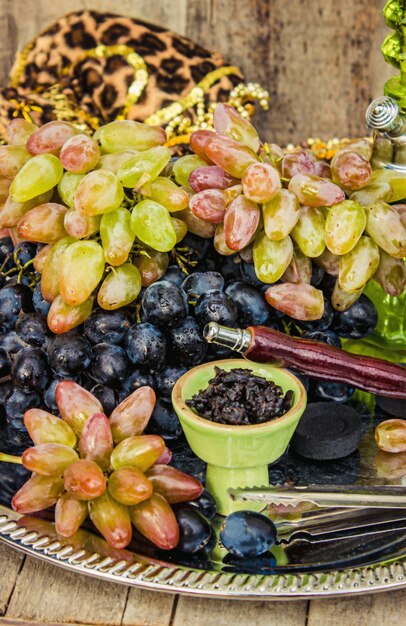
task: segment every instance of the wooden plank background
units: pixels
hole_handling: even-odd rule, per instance
[[[16,50],[31,39],[43,28],[66,12],[86,8],[111,11],[142,18],[173,29],[192,38],[208,48],[220,50],[229,61],[240,66],[250,81],[258,81],[270,91],[272,98],[271,113],[259,115],[258,122],[264,139],[284,143],[295,141],[311,136],[331,137],[356,136],[364,134],[364,114],[366,106],[373,97],[381,94],[384,81],[395,72],[383,60],[380,53],[380,45],[388,30],[380,13],[385,0],[34,0],[0,0],[0,84],[4,83]]]
[[[240,66],[249,80],[261,82],[273,96],[271,112],[257,117],[264,138],[283,143],[300,140],[309,136],[356,136],[364,133],[364,110],[370,100],[382,92],[383,83],[393,72],[382,60],[379,47],[387,31],[380,14],[384,0],[34,0],[0,0],[0,85],[5,82],[16,50],[26,43],[44,27],[66,12],[84,8],[110,11],[142,18],[171,28],[196,40],[206,47],[220,50],[229,61]],[[406,591],[344,599],[292,603],[236,602],[179,597],[136,590],[72,574],[22,555],[0,544],[0,624],[7,626],[42,624],[154,626],[334,626],[341,624],[352,626],[386,626],[403,623],[406,610]]]

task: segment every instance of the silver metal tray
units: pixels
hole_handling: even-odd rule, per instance
[[[297,540],[290,546],[277,548],[274,561],[234,562],[223,558],[225,553],[218,545],[210,555],[202,557],[155,551],[146,542],[138,539],[127,550],[115,550],[90,529],[80,530],[72,539],[66,540],[57,536],[52,521],[34,516],[23,517],[0,504],[0,541],[27,554],[63,568],[114,582],[152,590],[220,598],[276,600],[350,595],[406,587],[406,530],[390,532],[384,537],[368,537],[337,542],[333,541],[309,546]],[[270,468],[271,481],[280,482],[287,479],[298,484],[310,483],[359,484],[402,484],[406,471],[406,454],[397,458],[395,465],[377,450],[372,437],[375,420],[385,416],[378,408],[375,417],[366,406],[363,416],[365,437],[358,451],[342,460],[328,463],[308,463],[289,452]],[[190,470],[191,465],[199,475],[205,468],[199,465],[186,445],[182,444],[175,449],[174,460],[179,467]]]

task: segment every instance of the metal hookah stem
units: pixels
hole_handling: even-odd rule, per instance
[[[214,322],[211,322],[205,326],[203,333],[205,340],[209,343],[214,343],[226,347],[243,354],[249,349],[252,339],[252,334],[248,329],[232,328],[222,326]]]
[[[403,144],[406,139],[406,121],[400,111],[396,101],[388,96],[383,96],[377,98],[371,102],[366,111],[366,123],[367,127],[378,131],[385,134],[388,138],[398,140],[403,136]]]

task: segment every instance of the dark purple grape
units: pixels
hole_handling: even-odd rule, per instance
[[[11,331],[6,334],[0,336],[0,347],[4,349],[8,355],[13,355],[17,353],[24,348],[29,346],[19,337],[15,331]]]
[[[11,501],[14,495],[27,480],[30,476],[30,473],[23,465],[0,462],[0,504],[10,507]],[[7,448],[7,450],[0,445],[0,449],[12,454],[20,451]]]
[[[50,308],[51,304],[44,299],[42,295],[41,288],[41,283],[39,282],[33,291],[33,295],[32,295],[34,310],[42,316],[46,317]]]
[[[11,370],[11,361],[9,357],[7,352],[2,348],[0,348],[0,379],[4,377],[9,375]]]
[[[205,518],[210,521],[213,519],[216,514],[217,510],[215,501],[212,495],[205,489],[204,489],[200,497],[188,503],[191,507],[196,507]]]
[[[87,369],[87,373],[91,379],[98,383],[112,387],[119,387],[124,381],[128,372],[130,364],[126,353],[124,349],[117,345],[105,343],[101,343],[93,346],[93,357]]]
[[[35,392],[26,393],[20,389],[16,388],[13,388],[10,394],[6,396],[4,404],[8,423],[12,425],[14,420],[18,420],[23,428],[23,423],[22,421],[24,413],[30,408],[36,408],[41,406],[41,398],[39,394]]]
[[[180,538],[177,548],[180,551],[193,554],[204,548],[210,541],[213,532],[209,522],[200,511],[187,505],[181,505],[175,509],[175,515],[179,526]]]
[[[186,250],[187,248],[192,260],[201,260],[206,257],[206,255],[210,247],[210,240],[203,238],[188,232],[181,242],[181,248]]]
[[[224,287],[224,278],[219,272],[211,271],[202,272],[198,271],[191,274],[183,281],[182,288],[190,299],[194,299],[211,290],[218,290],[222,291]]]
[[[313,393],[317,400],[334,401],[340,403],[347,402],[354,395],[355,388],[341,382],[323,381],[315,381],[313,388]]]
[[[203,338],[201,329],[196,321],[193,317],[189,316],[175,328],[170,330],[169,335],[174,356],[176,362],[180,363],[187,366],[199,365],[204,360],[207,350],[207,344]]]
[[[38,249],[38,245],[32,242],[25,241],[16,245],[14,251],[14,255],[18,261],[21,266],[24,266],[36,256]]]
[[[144,372],[138,369],[135,369],[127,376],[121,387],[120,392],[120,399],[124,399],[140,387],[145,386],[155,387],[155,383],[154,378],[151,374]]]
[[[220,539],[223,545],[228,551],[232,555],[240,558],[255,557],[265,553],[275,544],[277,536],[277,531],[273,522],[263,514],[248,511],[238,511],[229,515],[226,519],[220,532]]]
[[[12,364],[11,376],[14,385],[25,392],[40,391],[44,390],[49,381],[50,373],[47,357],[44,351],[37,347],[27,347],[18,352]]]
[[[183,432],[177,416],[171,404],[157,399],[151,418],[148,424],[147,431],[152,434],[157,434],[167,441],[173,441],[179,438]]]
[[[241,260],[238,255],[223,256],[219,255],[219,261],[216,269],[221,273],[224,278],[226,282],[238,280],[241,280]]]
[[[90,389],[90,391],[102,404],[104,413],[109,417],[120,401],[119,394],[117,390],[102,384],[97,384]]]
[[[214,290],[202,295],[198,300],[195,309],[195,318],[202,327],[212,321],[226,326],[235,327],[238,325],[238,314],[237,307],[231,298],[223,292],[218,290]]]
[[[4,237],[0,239],[0,267],[3,272],[5,272],[15,266],[13,259],[14,246],[11,237]]]
[[[161,280],[150,285],[145,291],[142,298],[142,308],[146,321],[159,327],[167,328],[176,326],[188,315],[188,303],[186,293],[179,287],[170,281]]]
[[[315,287],[319,287],[321,284],[323,280],[325,273],[324,269],[317,265],[313,263],[312,268],[311,285]]]
[[[365,295],[361,295],[359,299],[345,312],[336,312],[334,322],[334,331],[341,337],[353,339],[361,339],[370,335],[373,331],[377,323],[378,317],[376,309],[373,303]]]
[[[155,375],[156,387],[160,397],[167,402],[171,402],[171,396],[173,387],[177,380],[184,374],[188,371],[186,367],[166,365],[162,370]]]
[[[21,312],[30,312],[33,308],[31,292],[29,288],[21,284],[11,285],[8,282],[0,291],[0,328],[4,331],[10,330],[14,328],[18,317]]]
[[[250,284],[240,281],[236,281],[231,283],[226,287],[225,292],[234,302],[238,311],[238,322],[243,327],[254,325],[266,325],[270,320],[270,309],[263,295]]]
[[[107,311],[100,308],[93,311],[84,323],[84,333],[91,343],[95,344],[102,343],[118,344],[122,342],[131,324],[129,316],[124,310],[120,309],[113,311]]]
[[[240,275],[244,281],[250,284],[259,289],[264,286],[263,282],[259,280],[255,272],[254,265],[243,261],[241,261],[240,266]]]
[[[92,356],[92,347],[88,340],[76,331],[69,331],[53,338],[48,345],[48,355],[50,366],[56,374],[63,376],[65,375],[70,376],[77,374],[87,368],[90,363]]]
[[[15,329],[19,337],[26,343],[30,345],[45,348],[49,337],[49,334],[46,319],[38,313],[32,313],[21,316],[17,321]]]
[[[130,327],[125,338],[125,348],[131,362],[138,367],[146,368],[153,372],[159,371],[164,366],[166,355],[166,340],[162,331],[152,324],[148,323],[140,323]]]
[[[11,380],[6,380],[2,382],[0,382],[0,406],[4,405],[5,400],[8,395],[12,392],[13,386]]]
[[[168,281],[180,287],[184,280],[187,275],[178,265],[170,265],[167,270],[162,280]],[[142,294],[139,296],[142,297]]]
[[[301,337],[304,339],[308,339],[314,341],[325,343],[334,347],[341,348],[341,340],[339,336],[334,332],[330,330],[319,331],[313,330],[311,331],[307,331],[303,333]]]

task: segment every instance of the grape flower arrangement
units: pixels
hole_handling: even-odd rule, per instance
[[[53,333],[62,333],[82,323],[90,314],[95,298],[100,307],[111,311],[135,302],[142,288],[161,278],[167,269],[170,254],[188,232],[213,240],[217,254],[225,256],[236,254],[253,263],[256,277],[266,285],[265,296],[270,305],[297,319],[307,321],[321,319],[324,309],[323,292],[311,284],[313,262],[335,278],[331,299],[334,309],[346,311],[358,298],[372,277],[391,295],[400,295],[406,286],[406,215],[403,204],[396,204],[404,195],[404,188],[389,171],[373,170],[373,145],[365,138],[344,144],[329,163],[303,147],[285,155],[278,145],[262,143],[253,125],[227,104],[219,104],[214,112],[214,130],[195,130],[189,144],[194,153],[172,161],[163,129],[128,120],[117,120],[99,128],[91,138],[67,122],[55,121],[38,128],[26,120],[15,119],[6,130],[8,145],[0,146],[0,173],[5,203],[0,210],[0,228],[10,228],[14,237],[45,244],[34,259],[34,267],[41,275],[41,292],[49,303],[48,324]]]
[[[75,382],[66,380],[59,383],[56,390],[56,400],[61,416],[57,417],[41,409],[29,409],[24,416],[24,423],[35,445],[24,451],[21,459],[0,453],[0,461],[20,462],[34,474],[12,498],[12,509],[22,514],[30,514],[55,506],[55,526],[57,533],[64,537],[72,537],[89,515],[92,522],[109,544],[118,549],[127,547],[132,537],[132,525],[160,549],[169,550],[178,546],[180,536],[178,523],[171,505],[196,499],[202,494],[203,488],[198,480],[168,465],[171,455],[160,436],[142,434],[152,413],[155,403],[155,394],[151,387],[144,386],[136,390],[115,408],[109,419],[103,412],[102,406],[95,396]]]

